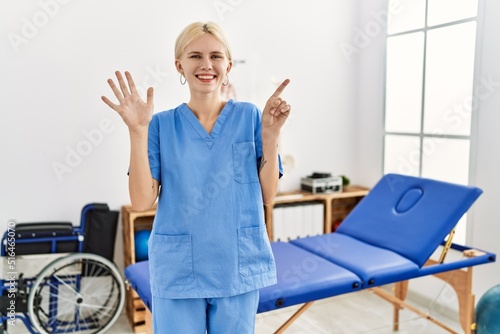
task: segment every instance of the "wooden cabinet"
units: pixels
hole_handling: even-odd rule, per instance
[[[265,206],[265,217],[270,240],[273,240],[273,209],[276,205],[313,202],[321,202],[324,207],[324,233],[328,233],[332,232],[333,226],[336,222],[340,222],[368,192],[368,189],[357,186],[351,186],[345,188],[343,192],[338,193],[320,194],[313,194],[309,192],[299,191],[278,194],[278,195],[273,203]],[[135,253],[134,235],[138,230],[151,229],[156,211],[156,206],[150,210],[142,212],[133,211],[131,206],[122,206],[123,235],[124,255],[124,263],[125,267],[136,262]],[[126,307],[128,317],[136,333],[147,331],[146,324],[147,309],[133,289],[127,290]]]
[[[368,193],[369,189],[358,186],[347,186],[342,192],[336,193],[313,194],[306,191],[296,191],[283,193],[279,193],[271,204],[265,205],[265,217],[269,239],[274,241],[273,216],[273,210],[277,205],[292,204],[301,204],[309,202],[322,202],[324,209],[323,233],[331,233],[336,225],[340,223],[362,198]]]
[[[132,206],[123,206],[121,212],[122,216],[123,230],[124,265],[126,267],[136,262],[135,253],[135,246],[134,237],[136,232],[140,230],[151,230],[156,210],[156,206],[147,211],[139,212],[132,210]],[[141,333],[146,332],[146,307],[135,291],[131,288],[126,290],[126,311],[130,322],[136,333]]]

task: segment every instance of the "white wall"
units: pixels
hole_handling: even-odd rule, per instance
[[[385,68],[386,26],[386,22],[380,19],[386,17],[388,13],[387,0],[360,0],[359,20],[352,30],[352,39],[350,44],[357,47],[357,53],[354,53],[352,58],[356,61],[358,70],[357,93],[358,111],[356,117],[356,174],[360,184],[372,186],[382,177],[382,161],[384,96],[385,90],[384,86]],[[379,30],[377,34],[377,26]]]
[[[470,244],[476,247],[490,251],[500,255],[500,227],[498,215],[498,203],[500,196],[500,134],[499,130],[500,122],[500,61],[500,34],[500,2],[491,0],[484,0],[484,17],[482,37],[482,49],[480,53],[480,68],[479,77],[489,83],[486,90],[482,90],[483,94],[488,92],[492,94],[484,94],[484,98],[479,101],[478,120],[476,131],[477,140],[475,149],[476,157],[475,172],[473,176],[476,185],[483,189],[484,193],[475,206],[474,221],[470,233]],[[485,291],[496,285],[500,284],[500,261],[496,263],[476,268],[473,288],[479,298]]]
[[[78,225],[81,207],[88,202],[107,202],[113,210],[129,203],[126,176],[129,146],[127,132],[119,117],[100,100],[101,95],[112,95],[105,81],[117,70],[130,70],[140,88],[155,85],[155,111],[174,107],[187,100],[187,88],[179,84],[179,78],[173,67],[173,47],[175,39],[184,26],[195,20],[215,20],[224,27],[232,42],[234,57],[238,60],[245,60],[245,64],[236,64],[230,77],[236,86],[239,99],[252,101],[261,106],[276,87],[276,82],[288,77],[292,80],[284,96],[293,106],[293,113],[283,131],[281,143],[282,154],[294,160],[281,184],[281,190],[297,189],[301,177],[315,171],[327,171],[356,177],[355,150],[358,70],[355,62],[348,64],[338,45],[352,39],[352,28],[358,17],[356,2],[323,0],[303,1],[273,0],[236,1],[232,0],[200,0],[172,2],[157,0],[84,0],[27,0],[21,1],[9,0],[0,2],[0,71],[2,75],[0,94],[1,129],[0,138],[0,156],[2,160],[0,178],[0,231],[4,230],[9,219],[20,221],[69,220]]]

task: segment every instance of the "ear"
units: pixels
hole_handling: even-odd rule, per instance
[[[178,72],[182,74],[184,72],[182,66],[182,65],[179,59],[176,59],[175,62],[175,66]]]
[[[231,71],[233,64],[232,60],[230,61],[229,61],[227,69],[227,72],[225,73],[229,74],[230,70]]]

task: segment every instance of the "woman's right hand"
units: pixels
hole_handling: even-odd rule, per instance
[[[142,100],[138,93],[134,82],[130,73],[126,71],[125,74],[127,80],[127,84],[119,71],[115,72],[119,87],[117,87],[112,79],[108,79],[107,81],[119,103],[118,105],[110,101],[107,97],[103,96],[101,98],[107,105],[118,113],[126,124],[131,132],[140,132],[147,128],[152,118],[153,110],[153,87],[148,87],[146,102]]]

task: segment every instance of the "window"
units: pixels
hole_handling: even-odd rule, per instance
[[[477,24],[478,0],[389,0],[389,8],[397,8],[389,18],[387,28],[388,35],[387,40],[385,98],[384,173],[390,172],[431,178],[468,185],[469,176],[471,129],[473,106],[473,90]],[[466,228],[465,217],[457,226],[455,241],[465,244]]]

